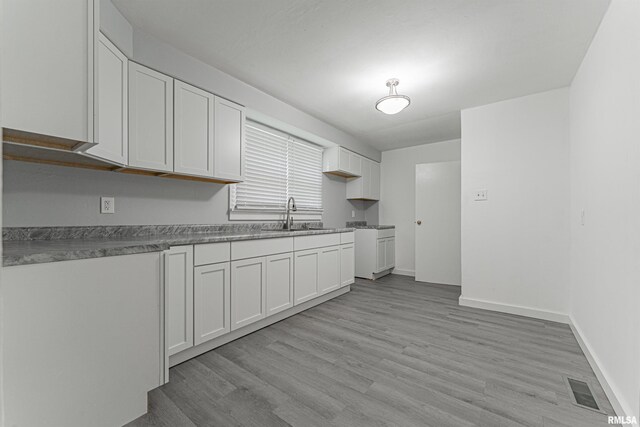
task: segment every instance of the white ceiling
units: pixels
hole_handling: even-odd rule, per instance
[[[134,26],[219,69],[353,135],[379,149],[385,150],[460,137],[460,109],[569,85],[607,8],[610,0],[384,0],[225,0],[114,0],[114,4]],[[374,105],[377,99],[387,94],[386,79],[399,77],[398,93],[411,96],[411,106],[395,116],[387,116],[375,110]]]

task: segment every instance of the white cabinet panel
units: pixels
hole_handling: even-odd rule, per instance
[[[345,286],[354,283],[355,265],[355,247],[353,243],[349,244],[344,244],[340,246],[340,276],[341,286]]]
[[[230,242],[223,242],[219,243],[198,244],[194,245],[194,264],[195,266],[225,262],[230,260]]]
[[[174,172],[198,176],[213,177],[214,137],[214,95],[175,79],[174,86]]]
[[[68,0],[62,1],[40,0],[13,0],[2,2],[2,23],[0,27],[2,43],[1,80],[2,127],[86,142],[94,142],[94,103],[97,98],[95,76],[99,15],[99,0]]]
[[[194,267],[194,336],[195,346],[229,332],[231,319],[230,312],[230,262]]]
[[[259,320],[265,317],[266,306],[265,301],[266,261],[265,257],[261,257],[231,262],[231,330],[235,330]]]
[[[166,296],[165,307],[166,311],[167,343],[168,354],[172,355],[193,346],[193,246],[179,246],[170,248],[165,254],[164,266],[165,270],[165,288]]]
[[[373,161],[365,158],[361,158],[361,177],[347,181],[347,199],[379,200],[380,196],[380,167],[379,163]]]
[[[242,181],[244,173],[245,119],[245,108],[228,100],[217,97],[215,99],[215,134],[214,175],[217,178],[233,181]]]
[[[266,257],[266,268],[267,272],[266,285],[266,316],[272,315],[289,308],[293,307],[293,282],[294,262],[293,253],[285,253],[287,254],[274,255]]]
[[[319,249],[312,249],[314,250],[299,251],[295,253],[294,284],[294,305],[296,305],[314,298],[319,295],[318,285],[319,277]]]
[[[357,154],[338,146],[325,149],[323,153],[323,172],[330,173],[345,177],[353,177],[360,176],[361,166],[361,156]]]
[[[355,176],[361,176],[362,168],[362,157],[359,155],[355,153],[350,153],[349,166],[349,171]]]
[[[173,79],[170,77],[135,63],[129,61],[129,165],[136,167],[153,170],[173,172]]]
[[[98,106],[95,126],[96,142],[99,144],[86,151],[90,155],[123,165],[127,165],[128,159],[128,58],[100,32],[98,48]]]
[[[319,269],[318,290],[320,295],[330,292],[337,289],[341,286],[340,251],[340,246],[333,246],[331,247],[321,248],[319,251]]]
[[[339,152],[339,169],[346,172],[350,172],[350,152],[340,147]]]
[[[386,269],[387,262],[386,257],[386,244],[385,239],[377,239],[376,244],[376,259],[377,259],[375,272],[377,273]]]
[[[369,195],[369,199],[374,200],[380,200],[380,164],[376,162],[371,161],[369,167],[370,165],[370,178]]]
[[[385,260],[386,268],[389,269],[395,267],[395,237],[385,238]]]

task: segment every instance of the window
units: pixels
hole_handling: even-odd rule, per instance
[[[320,220],[322,212],[322,148],[284,133],[248,120],[246,125],[245,158],[245,181],[231,186],[230,197],[230,219],[245,220],[252,219],[256,220],[283,219],[288,197],[294,197],[298,209],[294,216],[309,220]]]

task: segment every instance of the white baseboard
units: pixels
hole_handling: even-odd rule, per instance
[[[568,315],[562,313],[515,305],[511,305],[484,300],[468,298],[460,295],[459,300],[459,305],[464,306],[483,309],[517,315],[562,323],[569,324],[570,320]]]
[[[392,274],[402,275],[405,276],[409,276],[414,277],[415,275],[415,270],[408,270],[395,268],[392,270]]]
[[[569,324],[571,329],[597,378],[612,406],[617,416],[634,415],[632,409],[624,406],[618,398],[606,374],[601,368],[596,355],[592,350],[591,347],[585,339],[580,327],[575,323],[572,317],[569,317]]]

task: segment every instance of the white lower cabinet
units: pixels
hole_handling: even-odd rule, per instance
[[[395,267],[395,237],[390,237],[385,239],[385,260],[386,268],[389,269]]]
[[[337,289],[341,286],[341,275],[340,262],[341,258],[340,253],[340,246],[332,246],[319,249],[319,266],[318,291],[320,295],[322,295]]]
[[[294,305],[310,300],[319,295],[319,262],[320,254],[318,249],[309,249],[311,250],[295,251],[294,298]]]
[[[340,246],[340,278],[341,286],[346,286],[354,283],[355,265],[355,245],[352,243],[348,244],[344,244]]]
[[[266,316],[272,315],[289,308],[293,307],[293,289],[294,263],[293,252],[266,257]]]
[[[169,356],[194,346],[193,321],[193,246],[177,246],[165,251],[164,263],[165,275],[165,289],[166,301],[165,305],[166,339],[166,346]]]
[[[376,246],[376,260],[377,258],[376,267],[376,273],[384,270],[387,268],[386,251],[387,247],[386,243],[386,239],[377,239]]]
[[[230,299],[230,262],[199,266],[194,268],[194,344],[198,345],[229,332],[231,323]]]
[[[264,318],[266,315],[265,293],[266,283],[266,257],[259,257],[231,262],[231,330],[235,330]]]

